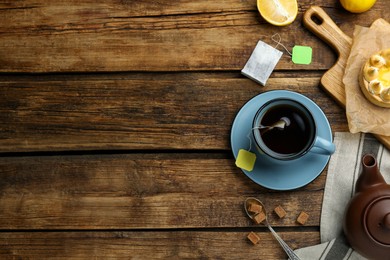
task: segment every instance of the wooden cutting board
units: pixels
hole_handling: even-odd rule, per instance
[[[342,80],[352,44],[352,39],[343,32],[326,13],[323,9],[317,6],[311,6],[305,13],[303,17],[303,25],[332,47],[336,51],[338,58],[336,62],[322,77],[320,82],[325,91],[330,95],[341,105],[345,108],[346,104],[346,100],[345,87]],[[390,149],[390,136],[374,135],[375,137],[389,149]]]

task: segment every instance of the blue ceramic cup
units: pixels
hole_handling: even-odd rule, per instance
[[[317,127],[315,119],[309,109],[300,102],[286,98],[277,98],[269,101],[260,107],[254,118],[252,126],[252,136],[258,150],[262,154],[268,157],[271,161],[278,162],[288,162],[299,158],[303,156],[307,153],[314,153],[326,155],[330,155],[334,153],[335,149],[335,145],[331,142],[317,135]]]

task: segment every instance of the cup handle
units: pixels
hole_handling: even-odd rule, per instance
[[[310,152],[317,153],[317,154],[330,155],[334,153],[335,151],[335,145],[331,142],[325,139],[318,136],[317,136],[314,142],[313,146],[310,150]]]

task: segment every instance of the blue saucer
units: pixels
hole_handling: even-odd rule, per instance
[[[234,156],[236,158],[240,149],[248,150],[251,145],[251,152],[256,153],[257,158],[254,168],[251,172],[241,169],[252,181],[264,187],[275,190],[290,190],[299,188],[308,184],[321,174],[330,159],[330,155],[322,155],[309,152],[300,158],[295,160],[288,164],[284,164],[276,165],[269,162],[258,152],[252,138],[252,145],[247,135],[251,133],[253,119],[258,109],[265,103],[275,98],[287,98],[295,100],[305,105],[312,113],[317,125],[317,134],[324,139],[331,141],[333,140],[331,128],[329,123],[325,115],[318,105],[308,98],[298,93],[284,90],[275,90],[262,93],[248,101],[239,111],[233,123],[231,131],[231,145]]]

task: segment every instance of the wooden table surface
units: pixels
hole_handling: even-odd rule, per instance
[[[359,15],[346,12],[336,0],[298,0],[299,14],[293,23],[284,27],[276,27],[265,22],[258,13],[255,0],[138,1],[110,0],[103,1],[81,0],[56,1],[40,0],[0,1],[0,259],[38,259],[53,258],[102,259],[123,257],[133,259],[282,259],[287,257],[266,227],[253,225],[243,212],[243,201],[251,195],[260,198],[270,211],[279,204],[287,211],[287,216],[280,220],[273,214],[269,214],[269,221],[284,240],[294,249],[318,244],[320,240],[320,214],[327,169],[313,183],[293,191],[273,191],[255,184],[236,167],[230,145],[230,130],[236,114],[246,101],[265,91],[280,89],[290,90],[306,95],[320,106],[328,118],[333,131],[348,131],[344,110],[320,88],[320,78],[335,62],[337,57],[333,50],[302,25],[302,14],[312,5],[321,6],[344,32],[352,37],[354,25],[368,26],[379,17],[390,20],[388,0],[379,0],[371,10]],[[311,65],[295,65],[285,52],[265,88],[240,74],[258,40],[274,45],[270,36],[279,32],[283,44],[290,50],[295,45],[312,46],[313,60]],[[252,246],[245,237],[252,230],[262,238],[260,244]],[[296,222],[296,217],[303,210],[311,216],[303,227]]]

